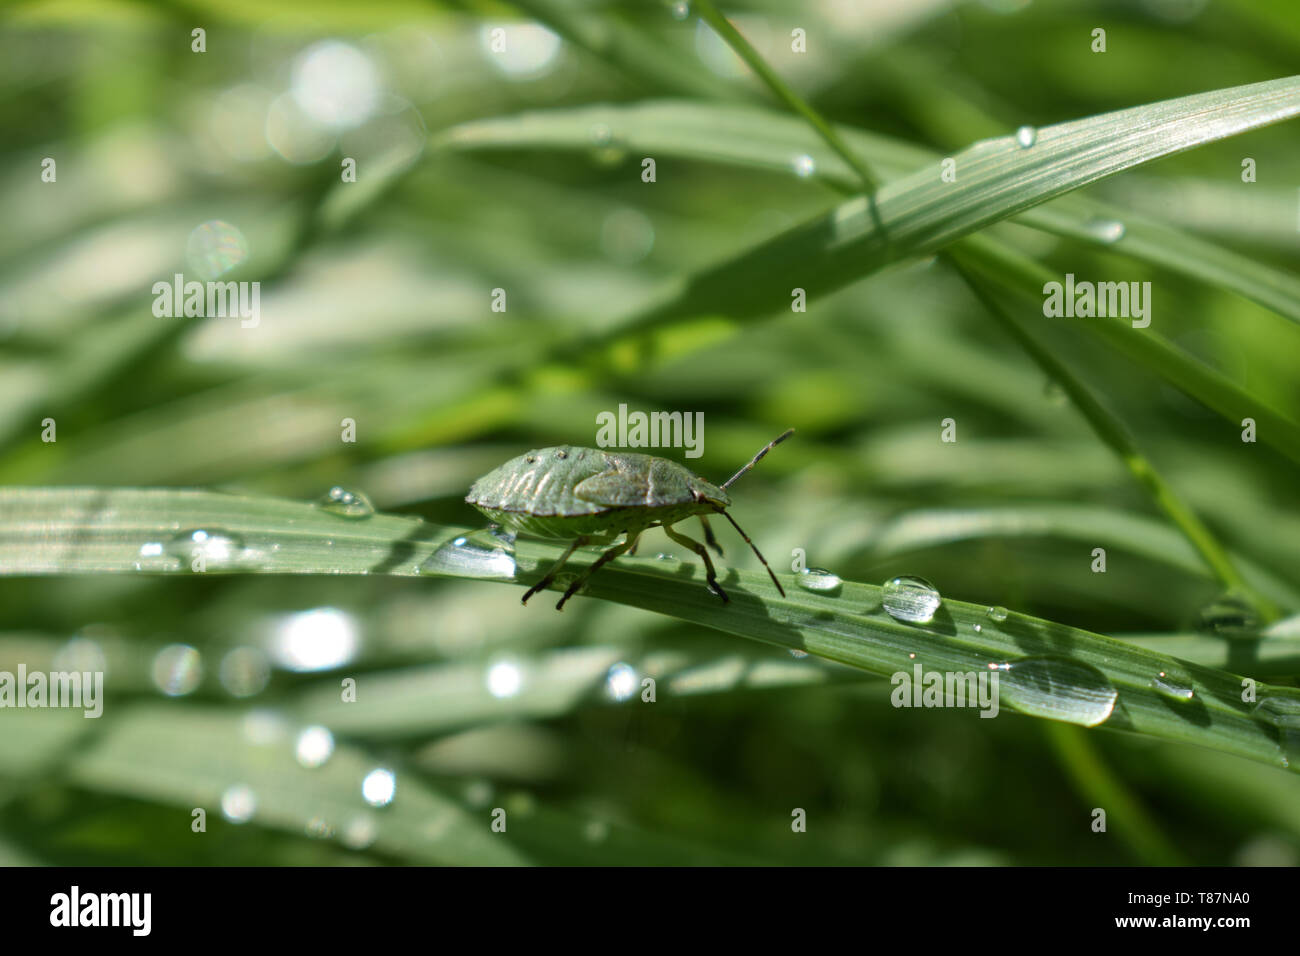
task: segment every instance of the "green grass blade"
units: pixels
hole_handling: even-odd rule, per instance
[[[997,621],[983,606],[947,599],[930,624],[914,624],[892,618],[881,606],[881,588],[850,582],[834,597],[807,592],[792,582],[782,598],[763,574],[730,569],[721,577],[733,600],[725,606],[704,588],[698,567],[669,570],[653,558],[619,559],[592,579],[583,594],[633,606],[780,647],[802,651],[886,677],[921,666],[928,672],[978,673],[1007,664],[1024,668],[1033,678],[1009,678],[1002,697],[1012,709],[1082,722],[1210,747],[1278,766],[1296,765],[1297,730],[1289,721],[1300,709],[1300,692],[1260,684],[1256,689],[1258,704],[1242,700],[1241,679],[1089,632],[1015,613]],[[17,575],[152,571],[188,575],[192,566],[167,550],[156,556],[155,543],[180,535],[189,548],[189,529],[201,528],[232,543],[203,573],[419,574],[424,561],[464,531],[385,514],[349,520],[302,502],[178,490],[6,489],[0,493],[0,574]],[[521,540],[516,572],[474,562],[462,550],[444,551],[437,575],[531,583],[564,551],[564,545]],[[1194,690],[1190,700],[1172,700],[1154,683],[1161,674]],[[596,555],[578,553],[574,564],[589,563]],[[555,613],[539,598],[536,613]],[[1113,696],[1113,710],[1097,707]]]

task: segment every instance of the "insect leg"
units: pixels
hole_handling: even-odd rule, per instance
[[[725,556],[722,548],[713,533],[705,515],[702,514],[698,516],[704,529],[705,541],[711,547],[721,556]]]
[[[550,569],[543,578],[527,590],[521,599],[521,603],[526,604],[530,597],[549,586],[566,562],[576,549],[584,545],[588,540],[584,537],[578,537],[572,542],[564,553]]]
[[[620,545],[616,545],[604,553],[573,581],[566,590],[556,606],[556,610],[562,610],[564,605],[570,597],[574,595],[600,567],[631,549],[635,544],[640,532],[629,533],[629,539]]]
[[[664,531],[671,539],[693,551],[702,558],[706,569],[706,583],[709,589],[722,599],[724,603],[729,602],[729,597],[717,582],[716,572],[708,552],[703,545],[684,535],[676,532],[670,526],[664,525]]]

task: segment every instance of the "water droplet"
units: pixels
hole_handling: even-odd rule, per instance
[[[789,648],[789,654],[796,659],[803,659],[809,656],[808,652],[795,648]]]
[[[1043,395],[1049,404],[1056,406],[1062,406],[1066,404],[1068,399],[1067,393],[1061,384],[1054,380],[1050,379],[1044,382]]]
[[[792,162],[792,166],[795,173],[799,178],[809,178],[816,172],[815,160],[809,155],[803,154],[794,158]]]
[[[186,256],[188,268],[197,273],[205,280],[214,280],[243,263],[249,256],[249,244],[243,233],[236,226],[220,220],[212,220],[201,224],[192,231],[187,241]]]
[[[656,554],[655,560],[662,563],[673,566],[679,566],[681,562],[674,554],[670,553],[661,552]]]
[[[202,664],[200,652],[191,646],[182,644],[171,644],[158,651],[153,658],[151,671],[154,684],[165,695],[175,697],[188,695],[196,689],[202,677]]]
[[[385,806],[391,803],[395,795],[395,774],[390,770],[378,767],[367,774],[362,783],[362,795],[367,803],[376,807]]]
[[[973,628],[976,633],[982,633],[982,624],[975,624]]]
[[[986,611],[987,617],[991,620],[998,623],[1005,622],[1008,616],[1008,612],[1006,608],[999,606],[989,606]]]
[[[324,817],[320,815],[315,815],[308,820],[305,827],[306,834],[309,838],[320,839],[326,839],[332,837],[335,831],[333,825]]]
[[[1025,125],[1018,128],[1015,134],[1016,141],[1021,148],[1030,148],[1035,144],[1037,137],[1037,131],[1033,126]]]
[[[610,667],[607,673],[605,684],[606,692],[613,700],[624,701],[630,698],[635,692],[639,684],[638,675],[632,666],[624,662],[620,662]]]
[[[1092,666],[1064,658],[1032,657],[989,667],[1000,672],[999,685],[999,699],[1009,703],[1021,713],[1087,726],[1094,726],[1105,721],[1111,715],[1118,693],[1102,673]]]
[[[466,784],[463,793],[464,799],[467,804],[474,807],[483,807],[487,806],[495,793],[492,784],[486,780],[475,780]]]
[[[513,545],[509,535],[484,529],[455,539],[442,545],[421,565],[421,572],[457,576],[504,580],[514,580],[517,570]]]
[[[686,19],[690,14],[690,4],[685,0],[678,0],[671,6],[671,11],[673,18],[680,21]]]
[[[796,582],[801,588],[815,593],[836,594],[842,589],[843,581],[839,576],[827,570],[820,568],[805,568],[796,576]]]
[[[1190,680],[1166,671],[1160,671],[1151,681],[1151,686],[1161,697],[1181,703],[1186,703],[1194,700],[1194,690]]]
[[[363,493],[350,490],[342,486],[334,486],[316,502],[322,510],[347,518],[368,518],[376,512],[373,505]]]
[[[221,800],[222,815],[232,823],[241,824],[250,820],[255,812],[257,801],[256,796],[252,788],[244,784],[236,784],[229,787],[222,793]]]
[[[197,529],[180,532],[165,544],[164,548],[167,553],[180,561],[182,569],[210,571],[235,566],[244,554],[243,540],[231,533],[213,529]]]
[[[377,826],[373,816],[368,813],[354,815],[344,826],[341,835],[341,841],[348,847],[352,849],[363,849],[371,845],[377,837]]]
[[[610,166],[617,164],[625,158],[626,152],[622,145],[617,140],[611,128],[606,123],[596,123],[589,129],[589,136],[594,148],[592,152],[593,159],[599,164]]]
[[[896,619],[912,623],[926,623],[930,622],[941,603],[940,594],[933,585],[919,577],[903,575],[894,577],[883,584],[882,602],[885,610]]]
[[[261,649],[252,647],[235,647],[222,658],[219,668],[219,679],[226,691],[236,697],[251,697],[261,692],[269,682],[271,668],[267,656]]]
[[[1256,636],[1260,625],[1258,613],[1254,606],[1238,593],[1230,591],[1222,594],[1200,611],[1199,622],[1201,629],[1227,637]]]
[[[485,681],[490,694],[497,698],[504,698],[513,696],[520,691],[523,681],[523,674],[519,665],[512,661],[507,660],[494,663],[487,671]]]
[[[308,768],[318,768],[328,761],[334,750],[334,739],[330,731],[323,726],[316,725],[305,728],[298,736],[295,746],[296,758],[301,765]]]
[[[1087,231],[1096,238],[1106,243],[1113,243],[1118,241],[1126,235],[1126,227],[1121,221],[1110,219],[1093,219],[1086,226]]]
[[[1274,691],[1260,698],[1253,712],[1255,717],[1278,729],[1283,766],[1300,773],[1300,696],[1283,695]]]
[[[352,660],[360,650],[361,642],[356,621],[352,615],[338,608],[324,607],[287,615],[276,625],[271,644],[271,654],[281,667],[298,672],[320,671],[340,667]]]

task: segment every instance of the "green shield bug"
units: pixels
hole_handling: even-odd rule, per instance
[[[644,454],[565,446],[536,449],[507,462],[475,482],[465,500],[508,532],[569,541],[568,549],[543,577],[523,595],[522,602],[549,586],[576,549],[589,544],[608,545],[624,534],[624,541],[611,547],[570,584],[556,606],[558,611],[601,566],[634,548],[641,532],[660,526],[671,539],[698,554],[704,562],[707,587],[725,602],[730,600],[718,583],[712,560],[702,544],[672,529],[672,525],[694,515],[701,519],[707,544],[723,554],[706,520],[714,512],[727,518],[761,561],[783,597],[784,589],[751,539],[727,512],[731,502],[725,490],[758,463],[771,449],[795,432],[792,427],[759,451],[750,462],[719,487],[703,479],[674,461]]]

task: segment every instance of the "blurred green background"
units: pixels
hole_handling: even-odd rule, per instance
[[[794,551],[854,582],[921,574],[949,598],[1006,607],[1113,636],[1194,633],[1220,590],[1109,450],[941,261],[907,260],[831,295],[745,322],[706,312],[676,323],[653,357],[624,346],[617,327],[688,275],[832,207],[842,197],[795,152],[782,171],[664,151],[648,184],[638,155],[597,122],[585,143],[480,149],[452,129],[477,120],[649,100],[781,109],[686,4],[580,3],[11,3],[0,16],[0,485],[198,488],[314,500],[336,484],[365,492],[378,510],[471,527],[483,522],[462,500],[474,478],[531,447],[595,444],[596,414],[619,407],[705,413],[704,457],[686,464],[720,481],[788,425],[800,430],[736,488],[736,516],[781,572]],[[1300,857],[1300,779],[1212,751],[1016,717],[891,708],[885,680],[580,595],[560,616],[543,597],[521,608],[517,586],[430,578],[137,575],[0,577],[0,668],[99,667],[108,671],[106,715],[0,711],[0,862],[46,864],[758,863],[769,864],[1295,864]],[[1300,29],[1292,2],[768,2],[753,0],[724,8],[776,71],[831,119],[948,154],[986,136],[1294,73]],[[1045,342],[1120,415],[1142,448],[1232,552],[1296,588],[1295,465],[1093,337],[1059,321],[1040,328]],[[1295,127],[1284,123],[1168,158],[1086,190],[1290,273],[1297,265]],[[1162,334],[1290,419],[1300,418],[1300,329],[1257,304],[1124,256],[1004,223],[989,231],[1058,274],[1153,283]],[[152,284],[203,272],[261,283],[260,324],[153,316]],[[322,718],[345,676],[358,679],[359,701],[398,700],[379,720]],[[658,702],[624,699],[629,673],[658,675]],[[1102,835],[1088,826],[1100,794],[1128,820]],[[718,527],[731,564],[759,567],[730,529]],[[690,558],[656,531],[641,546]],[[940,421],[957,420],[958,442],[940,443]],[[1107,574],[1089,570],[1097,545],[1108,548]],[[192,833],[192,807],[207,808],[207,833]],[[1107,29],[1107,53],[1089,50],[1093,28]],[[356,159],[357,183],[340,182],[343,157]],[[1242,158],[1257,161],[1258,182],[1241,183]],[[793,28],[807,30],[808,53],[791,52]],[[492,809],[507,810],[507,832],[490,832]],[[791,833],[793,809],[807,810],[807,833]],[[57,182],[40,181],[45,157],[57,160]],[[45,417],[57,421],[57,443],[40,440]],[[339,440],[344,418],[356,420],[356,443]]]

